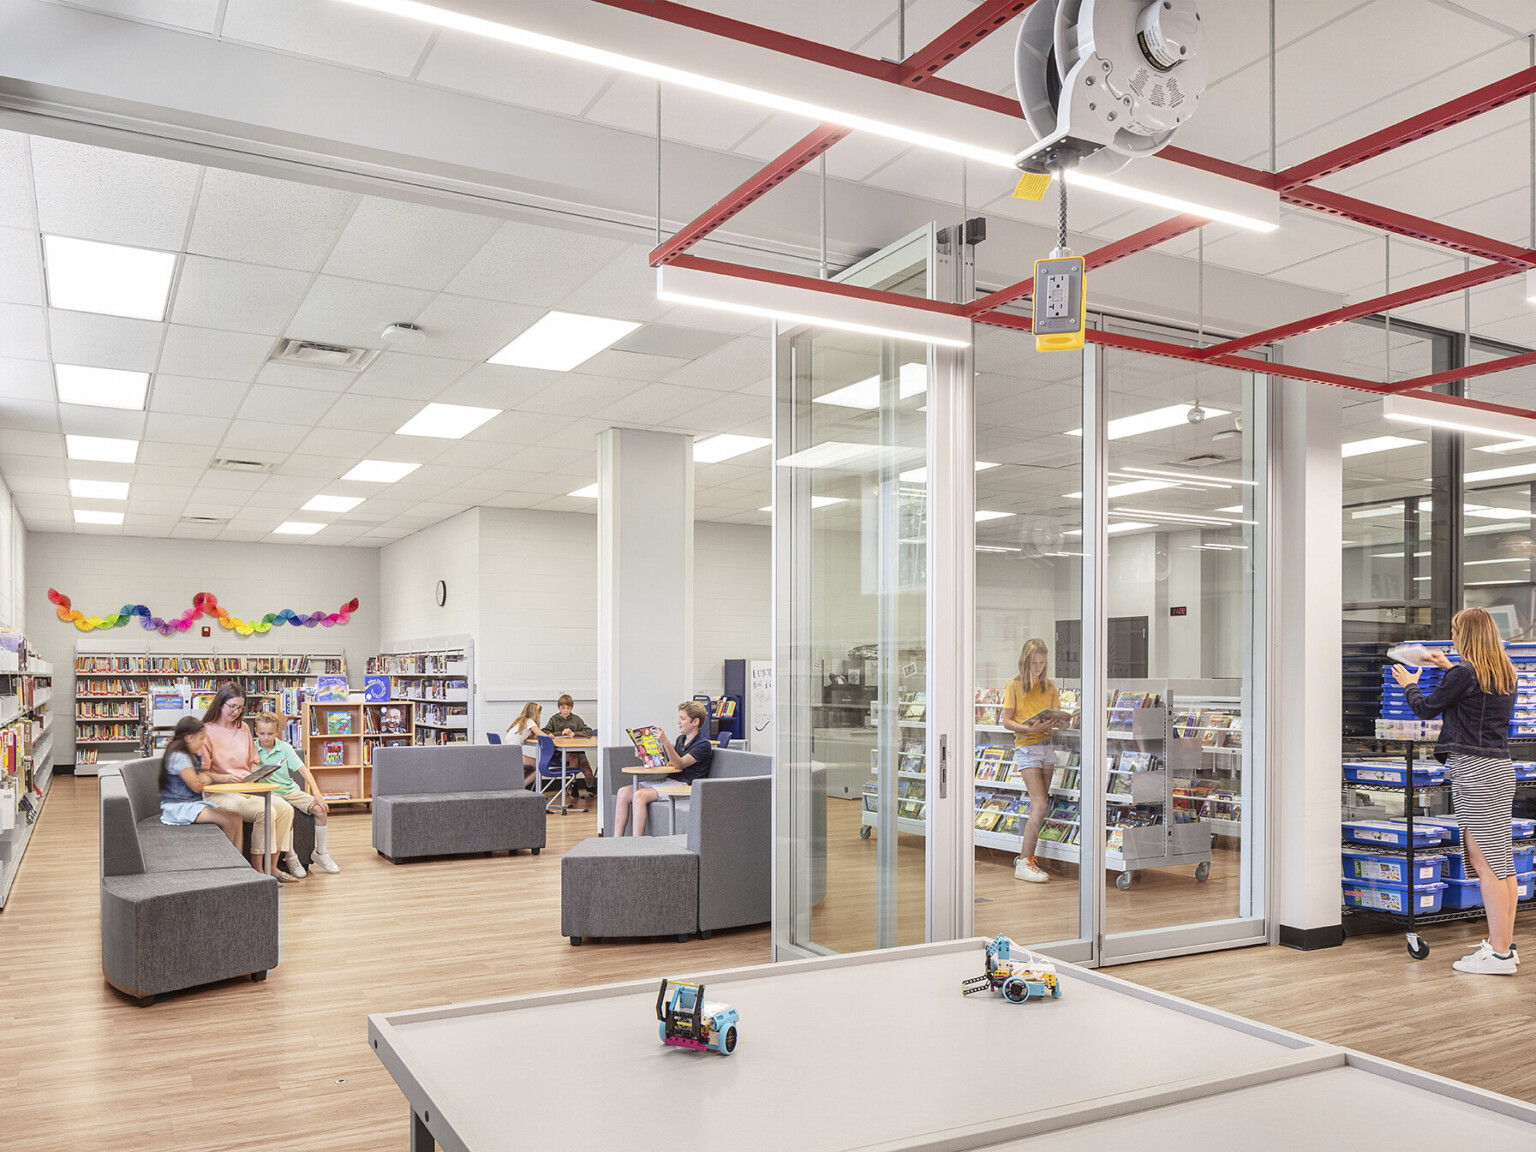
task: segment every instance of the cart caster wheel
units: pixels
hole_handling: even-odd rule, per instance
[[[1195,869],[1194,876],[1197,882],[1204,882],[1208,879],[1210,871],[1210,866],[1209,862],[1201,862]]]
[[[865,825],[860,828],[859,834],[861,839],[869,839],[871,832],[871,826]]]
[[[1132,884],[1133,872],[1126,871],[1119,874],[1116,879],[1116,887],[1122,890],[1129,890]]]
[[[1408,933],[1406,939],[1408,952],[1413,959],[1418,960],[1426,959],[1430,953],[1430,946],[1416,933]]]

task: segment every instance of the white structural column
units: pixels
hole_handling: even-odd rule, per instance
[[[614,428],[600,435],[599,510],[599,598],[598,729],[602,746],[622,744],[624,728],[653,724],[674,732],[678,703],[692,696],[693,654],[693,438],[686,435]]]
[[[1276,918],[1281,943],[1305,949],[1340,944],[1340,750],[1342,715],[1342,560],[1342,392],[1335,388],[1286,381],[1279,385],[1279,533],[1271,560],[1279,572],[1277,616],[1284,626],[1271,632],[1279,648],[1279,683],[1271,686],[1275,703],[1271,771],[1276,800],[1272,830],[1277,842]]]

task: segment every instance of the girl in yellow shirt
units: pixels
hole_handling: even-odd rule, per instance
[[[1060,695],[1047,673],[1050,651],[1043,640],[1031,637],[1024,645],[1019,660],[1019,675],[1009,680],[1005,689],[1002,726],[1015,734],[1014,762],[1021,766],[1029,798],[1029,816],[1022,833],[1021,860],[1015,875],[1031,883],[1043,883],[1050,877],[1039,866],[1035,853],[1039,834],[1050,808],[1049,789],[1055,765],[1055,752],[1050,733],[1059,722],[1038,716],[1046,709],[1060,709]]]

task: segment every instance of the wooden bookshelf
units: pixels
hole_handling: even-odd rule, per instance
[[[346,798],[327,799],[328,807],[365,806],[369,801],[370,771],[363,758],[363,703],[359,701],[324,703],[306,701],[302,707],[301,730],[304,734],[303,758],[324,794],[346,793]],[[331,763],[337,756],[341,759],[339,763]]]

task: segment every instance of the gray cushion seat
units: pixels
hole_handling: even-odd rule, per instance
[[[591,838],[576,844],[561,860],[562,903],[560,932],[578,946],[584,938],[638,937],[672,935],[684,939],[697,929],[698,856],[688,850],[685,836],[666,837]]]
[[[159,757],[107,765],[100,774],[101,928],[103,973],[110,984],[148,1004],[159,994],[244,975],[261,980],[278,962],[278,885],[274,878],[256,872],[216,826],[169,826],[159,822]]]
[[[372,788],[372,844],[379,853],[397,863],[419,857],[531,849],[536,855],[546,842],[544,800],[523,786],[521,749],[510,746],[456,744],[436,747],[380,748],[375,757]]]

